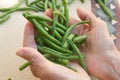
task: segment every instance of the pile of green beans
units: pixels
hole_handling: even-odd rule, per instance
[[[62,9],[58,7],[59,4],[58,5],[57,0],[52,0],[52,15],[53,15],[52,19],[44,16],[36,15],[29,13],[30,12],[23,13],[23,16],[35,26],[36,33],[34,39],[35,39],[37,48],[40,53],[49,60],[57,64],[59,64],[71,69],[75,71],[75,69],[74,69],[69,66],[69,62],[72,60],[77,60],[79,61],[81,66],[87,71],[87,69],[84,60],[84,55],[82,54],[81,53],[79,49],[80,45],[81,45],[86,41],[87,37],[86,35],[81,35],[81,36],[77,34],[73,34],[72,31],[74,28],[81,24],[87,24],[91,21],[85,20],[87,21],[80,21],[70,26],[69,25],[69,12],[68,5],[66,0],[63,0],[59,3],[62,4],[63,4],[63,8]],[[21,71],[31,64],[31,62],[26,62],[26,63],[22,65],[19,69]],[[60,11],[61,10],[63,11]]]
[[[39,11],[43,12],[49,8],[52,8],[52,3],[53,5],[52,0],[20,0],[19,2],[11,7],[7,8],[0,8],[0,12],[3,14],[0,14],[0,24],[1,24],[8,20],[11,16],[10,14],[17,11],[30,11],[39,12]],[[54,0],[55,4],[57,4],[56,9],[57,8],[60,6],[58,3],[62,1],[57,0]],[[69,4],[73,3],[74,0],[67,0],[68,5]],[[25,6],[23,7],[20,6],[22,5],[25,4]]]

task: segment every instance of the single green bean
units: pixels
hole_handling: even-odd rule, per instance
[[[78,60],[78,56],[68,55],[70,56],[63,56],[63,53],[56,51],[47,47],[43,47],[43,48],[45,52],[50,54],[54,56],[62,59],[73,60]]]
[[[86,0],[81,0],[82,3],[86,2],[84,1]]]
[[[45,0],[45,4],[44,6],[45,12],[48,8],[48,0]]]
[[[37,9],[33,7],[23,7],[21,8],[17,8],[16,11],[23,11],[30,10],[34,11],[39,12],[39,9]]]
[[[57,62],[64,65],[68,65],[69,64],[69,60],[63,59],[56,59]]]
[[[103,3],[106,4],[106,0],[102,0]]]
[[[59,5],[59,9],[61,14],[64,14],[63,9],[63,4],[62,1]],[[59,17],[59,22],[60,24],[64,24],[64,21],[62,17]]]
[[[55,13],[54,15],[54,11],[56,11],[57,10],[55,2],[55,0],[52,0],[52,10],[53,20],[53,24],[52,22],[53,26],[52,35],[55,36],[56,26],[57,21],[58,23],[58,17]]]
[[[30,15],[27,15],[26,18],[33,18],[46,21],[51,22],[52,22],[54,21],[50,18],[43,16]],[[55,25],[63,30],[66,30],[66,27],[59,23],[55,23],[57,24]]]
[[[79,46],[84,42],[87,40],[87,35],[81,35],[83,36],[78,36],[74,38],[73,37],[73,42],[79,44]]]
[[[66,19],[65,26],[68,27],[69,23],[69,12],[68,5],[66,0],[61,0],[63,1],[64,9],[64,15]]]
[[[46,27],[50,30],[52,30],[52,26],[48,25],[46,22],[39,20],[38,21],[39,23],[45,27]],[[56,27],[56,31],[58,31],[61,35],[62,33],[62,35],[66,33],[61,29],[58,27]]]
[[[40,3],[36,3],[36,6],[40,8],[44,9],[44,6],[46,5],[41,5]]]
[[[27,62],[25,63],[21,66],[20,66],[19,70],[22,71],[23,70],[31,64],[31,62]]]
[[[60,42],[62,40],[62,36],[55,30],[55,36]]]
[[[101,0],[97,0],[98,3],[101,8],[104,12],[105,14],[106,12],[106,16],[107,14],[109,18],[112,19],[113,19],[113,16],[109,10],[104,4],[105,3],[101,2]]]
[[[73,53],[69,50],[63,48],[55,44],[46,38],[43,38],[43,39],[49,46],[55,50],[59,51],[59,52],[71,54]]]
[[[74,43],[73,41],[68,39],[68,41],[71,46],[77,54],[81,65],[86,72],[87,72],[87,68],[85,64],[83,55],[82,55],[77,47]]]
[[[40,1],[41,0],[35,0],[31,2],[30,1],[29,5],[33,5]]]
[[[33,24],[34,24],[36,29],[38,32],[39,33],[43,35],[44,36],[58,45],[61,45],[61,42],[56,39],[50,35],[45,31],[41,25],[42,24],[39,24],[37,20],[33,19],[32,20]]]
[[[22,11],[29,10],[33,10],[37,12],[40,11],[38,9],[31,7],[24,7],[22,8],[18,8],[12,9],[8,11],[7,10],[4,14],[0,15],[0,18],[2,18],[9,14],[14,12],[17,11]]]
[[[6,17],[0,18],[0,24],[1,24],[8,20],[11,16],[9,14],[5,16]]]
[[[4,12],[10,10],[17,8],[20,6],[21,6],[21,4],[26,0],[20,0],[19,2],[11,7],[7,8],[0,9],[0,12]]]
[[[91,21],[85,20],[87,21],[78,22],[70,26],[67,30],[63,38],[62,44],[64,45],[65,42],[67,38],[71,33],[73,29],[77,26],[81,24],[89,23]]]

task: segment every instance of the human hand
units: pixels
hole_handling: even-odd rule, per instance
[[[34,27],[31,23],[27,23],[27,25],[25,27],[24,38],[23,43],[23,47],[16,52],[17,55],[31,62],[32,62],[30,66],[31,68],[32,73],[37,77],[41,78],[43,80],[90,80],[89,76],[88,75],[77,63],[73,62],[70,63],[71,67],[72,67],[78,71],[76,72],[74,72],[74,71],[60,65],[56,64],[53,63],[44,58],[36,49],[36,47],[34,39]]]
[[[120,79],[119,75],[120,77],[119,71],[120,71],[119,67],[120,69],[120,53],[116,48],[112,39],[109,34],[107,26],[107,24],[103,21],[95,17],[93,13],[91,11],[87,12],[83,10],[80,8],[78,8],[77,11],[78,15],[81,20],[86,20],[86,19],[91,21],[92,22],[88,25],[84,24],[86,25],[81,25],[74,29],[73,32],[74,33],[76,33],[80,35],[86,34],[88,37],[88,39],[85,44],[82,45],[82,47],[80,47],[80,49],[85,56],[85,60],[89,73],[94,76],[101,80],[118,80]],[[71,25],[79,21],[75,19],[70,17],[70,21],[69,21],[70,23],[69,24]],[[49,11],[45,13],[50,17],[53,17],[51,16],[51,12],[49,9]]]
[[[120,78],[120,72],[119,74],[120,68],[119,70],[120,66],[120,61],[119,63],[120,57],[120,53],[116,48],[112,39],[109,34],[107,26],[107,24],[103,21],[97,18],[92,14],[94,13],[88,12],[87,12],[79,8],[77,9],[78,15],[82,21],[83,20],[89,19],[91,22],[89,26],[89,30],[88,31],[85,27],[81,32],[81,29],[80,28],[76,28],[75,31],[79,33],[77,34],[84,34],[88,35],[88,39],[86,43],[81,47],[81,51],[85,54],[85,60],[89,73],[94,76],[100,79],[101,80],[119,80]]]

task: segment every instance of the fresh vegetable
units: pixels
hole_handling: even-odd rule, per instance
[[[113,16],[110,11],[101,0],[97,0],[98,3],[101,8],[104,12],[104,14],[105,12],[107,16],[111,19],[113,19]]]

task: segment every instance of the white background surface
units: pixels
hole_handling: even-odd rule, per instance
[[[9,77],[13,79],[11,80],[40,80],[36,78],[31,74],[31,72],[29,68],[28,68],[21,72],[18,69],[20,65],[21,65],[26,61],[22,59],[15,55],[15,53],[21,46],[22,48],[22,44],[23,34],[25,24],[27,21],[22,15],[23,12],[14,12],[16,13],[12,13],[12,15],[10,19],[6,22],[2,24],[0,24],[0,80],[7,80]],[[80,7],[80,6],[85,9],[88,10],[92,9],[91,8],[91,5],[90,0],[86,0],[86,3],[84,4],[80,3],[80,0],[75,0],[74,4],[73,4],[69,6],[70,10],[70,15],[76,18],[78,18],[76,12],[76,7]],[[0,4],[1,3],[3,3],[1,2],[5,0],[0,0]],[[0,5],[1,7],[1,4]]]

